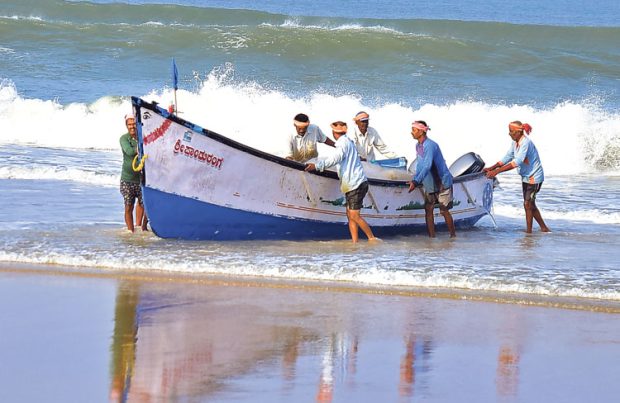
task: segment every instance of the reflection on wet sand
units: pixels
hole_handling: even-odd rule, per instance
[[[286,313],[279,321],[267,320],[263,323],[259,319],[265,314],[259,305],[228,303],[217,298],[210,302],[209,296],[180,289],[174,294],[152,285],[140,287],[137,282],[125,281],[119,284],[116,301],[114,333],[111,348],[112,354],[110,400],[116,402],[132,401],[173,400],[190,397],[204,397],[215,395],[224,387],[227,380],[260,370],[265,363],[281,361],[281,374],[284,393],[295,385],[300,352],[307,356],[308,351],[316,351],[321,361],[317,371],[317,402],[332,402],[335,380],[348,383],[349,387],[354,387],[358,336],[333,332],[337,326],[320,317],[310,326],[295,326],[296,321],[309,322],[304,312]],[[325,335],[326,330],[333,333]]]
[[[510,315],[506,315],[500,323],[501,340],[498,351],[496,377],[497,398],[506,398],[511,399],[518,395],[519,377],[521,354],[523,340],[526,335],[528,330],[528,325],[517,312]]]
[[[527,325],[518,312],[532,308],[490,304],[461,303],[437,299],[427,299],[357,293],[248,286],[216,286],[193,284],[121,281],[117,290],[114,333],[112,338],[110,402],[185,401],[255,401],[258,395],[264,401],[397,401],[428,400],[451,401],[479,396],[493,400],[535,397],[531,390],[522,390],[523,370],[520,366],[524,345],[528,344]],[[560,367],[530,355],[529,360],[562,371]],[[544,358],[548,353],[544,350],[538,354]]]
[[[430,371],[432,348],[432,343],[427,340],[416,340],[414,336],[409,336],[405,343],[405,352],[401,359],[399,386],[399,393],[401,397],[408,397],[410,398],[414,396],[415,385],[422,389],[424,386],[422,376]]]
[[[136,321],[138,302],[138,287],[137,283],[129,282],[121,282],[118,291],[116,299],[114,320],[115,318],[111,349],[112,355],[112,371],[110,391],[110,401],[126,401],[135,362],[136,336],[138,328]]]

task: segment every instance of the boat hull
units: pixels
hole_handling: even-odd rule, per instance
[[[151,226],[156,235],[163,238],[174,238],[192,240],[288,239],[292,240],[307,239],[341,239],[350,237],[347,223],[334,223],[312,220],[287,218],[250,212],[223,207],[185,197],[164,192],[144,186],[144,197],[148,202],[147,213],[151,222]],[[373,230],[376,236],[383,237],[414,234],[426,231],[426,226],[420,223],[397,226],[374,226]],[[469,228],[485,215],[480,214],[456,221],[457,228]]]

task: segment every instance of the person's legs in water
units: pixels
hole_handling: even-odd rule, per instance
[[[542,232],[550,232],[550,230],[545,223],[539,210],[536,205],[535,201],[536,197],[542,186],[542,183],[536,184],[529,184],[524,182],[522,183],[524,203],[524,207],[526,218],[526,233],[532,233],[533,227],[533,220],[535,219],[539,226]]]
[[[357,242],[358,238],[358,228],[362,229],[362,230],[369,240],[375,240],[376,238],[367,222],[361,217],[360,210],[351,210],[347,207],[347,216],[349,219],[349,228],[353,242]]]
[[[124,203],[124,218],[127,228],[130,232],[134,232],[134,225],[133,214],[134,204],[136,199],[135,188],[130,182],[121,181],[120,186],[120,192],[123,197]]]
[[[134,225],[133,214],[134,204],[125,204],[125,210],[124,217],[127,228],[130,232],[134,232]]]
[[[435,237],[434,211],[434,201],[433,203],[425,202],[425,218],[427,229],[428,236],[431,238]]]
[[[442,206],[441,208],[440,206],[440,212],[444,218],[444,220],[448,228],[450,235],[451,239],[452,238],[456,237],[455,227],[453,219],[451,214],[449,210],[446,208]]]
[[[346,202],[346,208],[349,228],[352,240],[355,244],[358,240],[358,229],[361,228],[369,240],[377,240],[367,222],[361,217],[361,209],[363,206],[363,200],[368,190],[368,186],[367,182],[363,182],[358,188],[348,192],[345,194]]]
[[[436,195],[437,201],[439,204],[440,212],[442,215],[447,226],[451,238],[456,237],[455,227],[453,219],[451,214],[449,210],[453,207],[453,189],[451,185],[449,188],[444,188]]]
[[[135,221],[136,225],[140,225],[143,231],[145,229],[144,224],[145,226],[145,219],[144,208],[143,204],[139,203],[138,202],[136,206]]]
[[[147,223],[148,225],[148,219],[144,207],[141,189],[139,186],[136,190],[137,195],[137,199],[138,203],[136,207],[136,219],[135,223],[136,226],[140,225],[143,232],[144,231],[148,231]]]
[[[348,226],[353,243],[356,243],[358,240],[358,225],[353,219],[351,216],[351,211],[347,206],[346,211],[346,212],[348,220]]]

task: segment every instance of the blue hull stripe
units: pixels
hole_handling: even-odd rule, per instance
[[[296,240],[303,239],[344,239],[350,237],[347,223],[329,223],[310,220],[293,219],[244,211],[215,205],[194,199],[167,193],[147,187],[142,188],[146,210],[152,229],[157,236],[164,238],[175,238],[193,240],[231,240],[276,239]],[[422,233],[426,231],[425,225],[408,225],[387,227],[373,226],[374,235],[381,237]],[[483,215],[461,220],[455,220],[455,224],[460,228],[473,226]]]

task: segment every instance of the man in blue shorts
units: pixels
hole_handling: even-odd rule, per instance
[[[423,186],[423,191],[425,203],[425,218],[429,237],[435,238],[434,209],[435,204],[439,204],[440,213],[443,217],[452,238],[456,236],[454,222],[449,210],[453,207],[453,179],[438,144],[427,137],[427,133],[430,129],[425,121],[418,120],[412,123],[412,137],[417,140],[416,151],[417,156],[416,163],[416,173],[409,185],[409,192],[411,192],[416,188]]]
[[[509,124],[509,135],[513,141],[509,150],[502,160],[490,167],[484,169],[488,178],[494,178],[497,174],[517,168],[518,172],[522,178],[522,185],[524,204],[526,219],[526,233],[532,233],[533,219],[539,224],[541,232],[550,232],[550,229],[547,227],[535,202],[536,196],[540,190],[544,179],[544,173],[537,149],[534,144],[525,133],[530,134],[532,128],[529,124],[518,121],[514,121]]]

